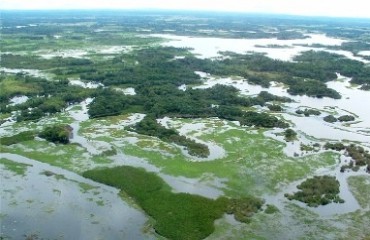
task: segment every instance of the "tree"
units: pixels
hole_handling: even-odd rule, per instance
[[[60,143],[65,144],[69,143],[69,138],[71,131],[72,128],[70,126],[66,125],[52,125],[54,126],[49,126],[45,127],[41,133],[40,132],[39,137],[46,139],[48,141],[56,143]]]

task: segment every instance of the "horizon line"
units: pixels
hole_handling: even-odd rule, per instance
[[[297,17],[320,18],[332,18],[355,19],[370,19],[370,17],[360,16],[355,16],[325,15],[303,14],[286,13],[270,12],[248,11],[222,10],[216,10],[194,9],[172,9],[150,8],[67,8],[63,9],[51,8],[50,9],[44,8],[30,9],[26,8],[20,9],[13,8],[3,9],[0,8],[0,14],[2,10],[3,11],[24,11],[28,12],[37,11],[93,11],[113,11],[117,12],[122,11],[141,11],[164,12],[179,12],[214,13],[234,14],[257,15],[265,15],[286,16]]]

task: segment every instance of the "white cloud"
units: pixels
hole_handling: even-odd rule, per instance
[[[327,16],[365,17],[370,18],[369,8],[364,0],[273,0],[192,0],[103,0],[93,0],[89,1],[85,0],[31,0],[0,0],[0,9],[102,9],[135,9],[140,8],[163,9],[205,10],[214,11],[260,12],[265,13],[277,13],[303,15]]]

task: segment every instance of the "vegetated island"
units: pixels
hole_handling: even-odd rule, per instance
[[[315,176],[312,178],[307,179],[296,187],[301,191],[296,192],[293,194],[284,194],[290,200],[297,200],[305,203],[311,207],[316,207],[320,205],[326,205],[333,202],[336,203],[344,203],[344,200],[339,197],[339,183],[334,176]]]

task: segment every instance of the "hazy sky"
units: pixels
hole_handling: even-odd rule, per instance
[[[195,10],[222,11],[250,12],[267,13],[278,13],[300,15],[327,16],[362,17],[370,18],[370,3],[366,0],[0,0],[0,9],[149,9],[172,9]]]

